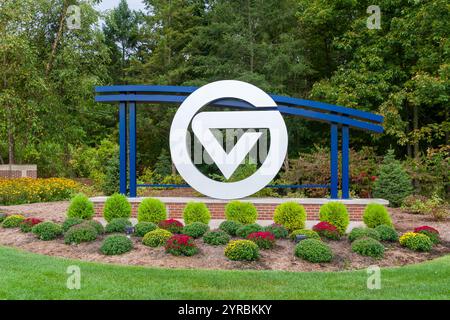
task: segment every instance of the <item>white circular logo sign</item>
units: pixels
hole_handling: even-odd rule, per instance
[[[202,194],[219,199],[233,199],[242,198],[253,194],[263,188],[275,177],[282,165],[287,151],[288,139],[286,126],[279,111],[272,109],[278,107],[269,95],[255,86],[244,82],[232,80],[225,80],[215,82],[202,86],[186,98],[179,108],[172,122],[170,133],[170,148],[172,160],[178,171],[187,183]],[[250,176],[240,181],[234,182],[222,182],[211,179],[199,171],[192,161],[187,145],[189,124],[197,138],[227,180],[233,173],[246,157],[252,147],[256,144],[262,133],[258,132],[245,132],[228,154],[212,133],[211,129],[269,129],[270,137],[270,147],[266,158],[259,168]],[[204,106],[222,99],[238,99],[254,106],[259,111],[234,111],[198,112]]]

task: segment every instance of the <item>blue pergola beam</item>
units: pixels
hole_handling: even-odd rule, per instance
[[[331,147],[330,154],[331,152],[330,160],[331,182],[331,189],[330,191],[332,200],[333,199],[337,199],[338,197],[338,129],[337,124],[331,124]]]
[[[130,148],[129,157],[129,166],[130,184],[130,188],[129,192],[131,197],[136,197],[137,193],[136,160],[137,149],[136,148],[136,105],[134,102],[130,102],[129,105],[129,150]]]
[[[119,155],[120,166],[119,189],[121,194],[127,194],[127,106],[125,102],[120,102],[119,107],[119,148],[120,146]]]
[[[342,199],[350,199],[349,188],[349,130],[348,126],[342,126],[342,130],[341,163],[341,179]]]

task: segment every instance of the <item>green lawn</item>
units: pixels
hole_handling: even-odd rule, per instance
[[[0,299],[450,299],[450,255],[426,263],[398,268],[382,269],[382,288],[378,290],[367,290],[366,285],[367,274],[365,270],[350,272],[309,272],[243,271],[181,270],[121,266],[83,262],[34,254],[0,246]],[[81,290],[70,290],[66,288],[67,277],[66,270],[69,265],[78,265],[81,269]]]

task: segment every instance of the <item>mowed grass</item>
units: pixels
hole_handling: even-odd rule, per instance
[[[91,263],[40,255],[5,247],[0,247],[0,299],[450,299],[450,255],[431,261],[415,265],[381,270],[381,290],[369,290],[366,285],[368,276],[365,270],[344,272],[300,272],[262,271],[230,271],[163,269]],[[79,266],[81,270],[81,290],[69,290],[66,285],[68,277],[67,268],[73,265]]]

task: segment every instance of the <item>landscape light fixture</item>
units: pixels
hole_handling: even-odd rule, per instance
[[[297,243],[308,238],[306,237],[308,236],[304,235],[298,234],[300,235],[296,235],[295,239],[295,243]]]

